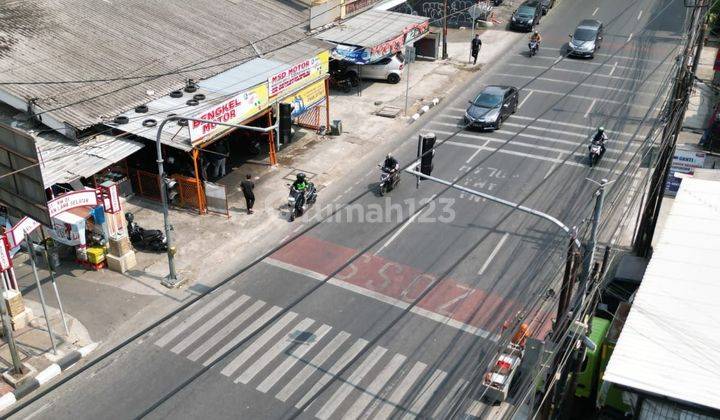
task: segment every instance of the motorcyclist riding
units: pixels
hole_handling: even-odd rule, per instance
[[[292,187],[293,188],[300,192],[304,192],[308,186],[306,180],[306,175],[303,173],[298,173],[296,177],[296,180],[293,182]]]
[[[597,130],[591,141],[591,145],[588,147],[591,148],[593,144],[599,144],[601,147],[601,153],[605,153],[605,142],[608,138],[606,134],[605,133],[604,127],[600,126]]]
[[[383,164],[382,170],[385,172],[391,173],[396,172],[399,168],[399,162],[391,155],[393,154],[388,153]]]
[[[541,36],[539,32],[537,31],[535,31],[530,37],[530,41],[534,41],[540,44],[541,40]]]

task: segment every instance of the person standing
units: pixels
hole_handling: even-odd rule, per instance
[[[476,64],[478,55],[481,47],[482,46],[482,42],[479,34],[476,34],[472,41],[471,42],[471,54],[473,58],[473,64]]]
[[[246,179],[241,182],[241,189],[243,193],[246,202],[247,210],[248,214],[253,214],[252,208],[254,204],[255,200],[254,191],[254,184],[252,181],[252,177],[250,174],[246,174]]]

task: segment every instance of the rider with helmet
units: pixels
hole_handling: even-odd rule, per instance
[[[306,175],[303,173],[298,173],[296,177],[296,180],[293,182],[292,187],[293,188],[300,192],[304,192],[307,187]]]
[[[604,143],[608,138],[605,132],[605,131],[604,127],[600,126],[597,130],[592,139],[590,147],[594,144],[599,144],[601,147],[601,153],[605,153],[605,147]]]
[[[395,172],[399,169],[399,162],[393,157],[391,153],[387,153],[385,160],[382,167],[383,171],[390,173]]]

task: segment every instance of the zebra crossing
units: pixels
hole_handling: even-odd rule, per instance
[[[433,417],[439,416],[452,405],[454,396],[468,383],[466,379],[454,377],[446,372],[379,345],[370,345],[369,341],[292,311],[283,312],[282,308],[229,289],[213,293],[190,308],[187,317],[173,321],[153,345],[207,366],[238,344],[243,345],[220,363],[220,372],[235,384],[251,386],[259,392],[272,395],[279,401],[320,419],[395,418],[411,419],[417,417],[431,401],[440,401],[434,411]],[[267,327],[244,343],[257,329],[271,321]]]

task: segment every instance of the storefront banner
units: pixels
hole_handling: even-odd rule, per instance
[[[9,245],[7,244],[7,240],[4,235],[0,237],[0,271],[5,271],[12,267],[12,261],[9,255]]]
[[[60,243],[71,246],[83,245],[86,243],[85,239],[86,221],[84,218],[70,213],[63,213],[52,219],[52,230],[50,230],[50,235],[52,238]]]
[[[370,50],[370,63],[375,62],[395,53],[402,51],[405,43],[405,34],[403,33],[392,39],[376,46],[372,47]]]
[[[333,49],[332,54],[333,59],[339,60],[343,60],[351,62],[355,64],[366,64],[370,62],[370,51],[364,48],[340,44]]]
[[[24,217],[16,224],[7,232],[6,231],[6,236],[9,242],[10,248],[13,248],[20,244],[25,239],[27,235],[35,230],[40,227],[40,223],[28,217]]]
[[[70,209],[85,206],[97,206],[97,191],[94,189],[86,189],[86,190],[70,192],[51,200],[47,204],[49,213],[51,218],[56,216]]]
[[[269,91],[269,96],[273,97],[281,94],[285,91],[292,90],[310,82],[319,79],[329,72],[329,58],[330,52],[324,51],[315,56],[298,63],[280,72],[270,76],[268,79]]]
[[[302,114],[326,98],[325,84],[325,80],[322,80],[304,88],[293,95],[289,96],[282,100],[283,103],[289,103],[293,105],[291,117],[295,118]]]
[[[416,41],[421,38],[429,32],[429,19],[421,23],[413,24],[406,27],[403,32],[405,35],[404,44],[408,45]]]
[[[679,148],[676,148],[665,186],[665,195],[671,196],[675,196],[679,190],[683,175],[692,176],[696,168],[703,168],[706,156],[706,152]]]
[[[238,124],[258,113],[266,109],[268,105],[268,93],[266,83],[262,84],[242,92],[234,97],[214,106],[210,109],[206,109],[199,114],[192,117],[199,119],[214,121],[231,124]],[[189,121],[188,125],[191,144],[195,146],[216,136],[228,130],[232,129],[232,127],[196,121]]]

